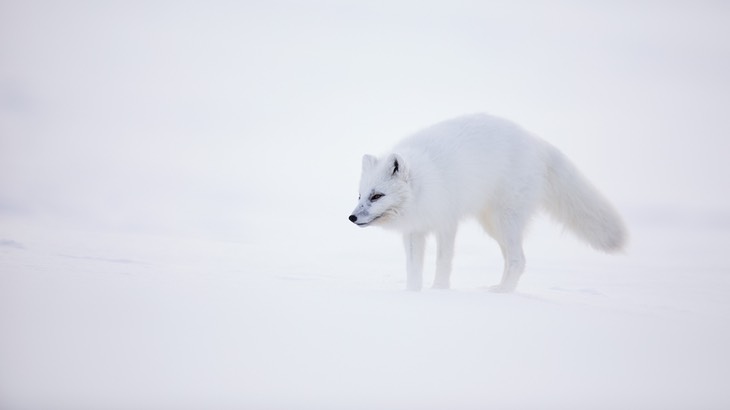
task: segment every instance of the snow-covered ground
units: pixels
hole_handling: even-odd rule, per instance
[[[278,237],[276,247],[263,241],[224,242],[160,236],[110,234],[41,228],[3,220],[3,241],[0,247],[0,387],[3,409],[86,408],[152,409],[239,408],[319,409],[326,408],[400,409],[411,408],[723,408],[730,405],[730,355],[726,352],[730,342],[730,257],[724,249],[730,241],[730,230],[717,228],[642,226],[633,229],[632,244],[626,255],[612,257],[594,254],[541,220],[527,246],[529,269],[516,295],[491,294],[481,288],[498,280],[500,262],[495,244],[468,223],[460,234],[452,291],[406,292],[398,237],[355,228],[342,216],[340,224],[290,238]]]
[[[722,2],[625,2],[357,1],[75,2],[0,0],[0,410],[315,409],[730,409],[730,193],[727,189],[730,124],[730,6]],[[406,292],[400,237],[374,228],[358,229],[345,219],[355,204],[361,155],[382,153],[407,133],[448,117],[478,111],[507,117],[559,147],[624,214],[632,237],[625,254],[609,256],[594,252],[544,218],[538,218],[526,243],[527,271],[515,295],[492,294],[483,289],[499,280],[502,260],[496,245],[472,223],[466,222],[458,236],[452,291]],[[433,244],[427,264],[433,276]]]

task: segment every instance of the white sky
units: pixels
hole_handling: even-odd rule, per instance
[[[623,210],[646,209],[668,212],[675,209],[723,212],[730,207],[727,185],[730,124],[730,8],[725,2],[613,2],[603,5],[581,2],[285,2],[67,2],[5,1],[0,4],[0,211],[116,229],[206,231],[226,236],[262,214],[294,218],[344,218],[354,204],[361,154],[383,152],[407,132],[465,112],[486,111],[515,120],[560,148]]]

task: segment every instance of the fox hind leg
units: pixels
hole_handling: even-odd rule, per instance
[[[514,291],[525,268],[525,259],[522,244],[523,236],[526,226],[528,218],[527,213],[519,212],[512,210],[499,210],[501,211],[485,213],[480,219],[480,221],[485,230],[498,242],[504,259],[504,268],[502,278],[499,284],[490,288],[491,291],[498,292],[510,292]]]
[[[502,278],[499,284],[489,289],[495,292],[511,292],[515,290],[525,267],[525,259],[522,244],[522,240],[521,235],[509,236],[500,241],[500,246],[504,260],[504,268]]]

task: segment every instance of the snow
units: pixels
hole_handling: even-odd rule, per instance
[[[355,231],[329,246],[306,246],[302,238],[282,239],[278,249],[257,248],[254,243],[210,241],[172,237],[32,229],[3,220],[4,234],[24,247],[8,246],[1,248],[0,325],[4,332],[0,347],[0,393],[6,408],[187,408],[579,408],[720,408],[730,403],[727,317],[730,312],[730,257],[703,245],[729,243],[730,231],[702,228],[673,231],[657,227],[636,228],[630,253],[616,257],[595,254],[540,220],[527,244],[529,269],[516,295],[493,294],[481,288],[499,279],[498,258],[487,262],[481,247],[496,254],[496,246],[469,223],[459,237],[453,291],[406,292],[398,238],[353,228],[344,217],[338,223]],[[310,238],[323,245],[328,232],[341,229],[334,223]],[[353,250],[348,241],[370,244]]]
[[[3,1],[0,5],[0,410],[171,409],[502,409],[730,408],[730,340],[730,195],[727,190],[730,89],[730,7],[721,3],[589,5],[577,2],[413,2],[405,0],[381,3],[313,1],[61,4],[54,2]],[[499,280],[502,261],[497,245],[469,221],[458,234],[452,291],[406,292],[401,238],[376,228],[358,229],[346,219],[356,200],[361,155],[382,153],[404,135],[444,118],[482,110],[514,120],[559,147],[624,214],[632,238],[624,254],[606,255],[595,252],[544,218],[538,217],[525,244],[527,271],[515,294],[492,294],[485,289]],[[434,246],[428,243],[426,285],[433,279]]]

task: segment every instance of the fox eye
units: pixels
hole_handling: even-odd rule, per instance
[[[371,202],[375,202],[376,201],[384,196],[384,194],[378,193],[371,195],[370,200]]]

